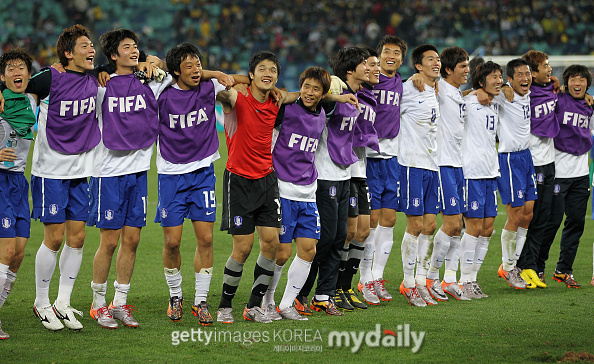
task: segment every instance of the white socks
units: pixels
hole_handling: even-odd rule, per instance
[[[275,291],[277,287],[282,274],[283,266],[278,266],[280,265],[275,264],[274,273],[265,295],[264,295],[262,303],[262,307],[266,307],[271,304],[276,307],[274,297]]]
[[[359,281],[363,284],[373,281],[373,277],[371,268],[375,249],[374,238],[376,229],[371,227],[369,235],[364,242],[364,250],[363,257],[359,265],[360,279]]]
[[[83,248],[72,248],[65,244],[64,245],[61,252],[59,261],[60,277],[60,281],[58,295],[56,301],[60,306],[65,306],[70,305],[71,296],[76,278],[79,272],[83,257]]]
[[[164,272],[167,284],[169,288],[170,293],[170,297],[176,297],[183,298],[181,286],[182,280],[181,272],[176,268],[164,268]]]
[[[514,260],[514,266],[515,266],[521,255],[524,245],[526,241],[527,232],[528,230],[524,228],[520,227],[518,227],[516,234],[516,248]]]
[[[50,249],[42,242],[42,243],[36,255],[35,264],[36,297],[34,305],[40,308],[45,307],[50,305],[49,294],[49,288],[52,276],[56,265],[58,252]]]
[[[458,269],[460,256],[461,252],[461,236],[454,236],[450,238],[450,243],[448,251],[445,257],[445,265],[444,282],[449,283],[453,283],[457,282],[456,273]]]
[[[16,279],[17,275],[18,274],[11,272],[13,271],[8,270],[6,274],[7,277],[5,281],[4,286],[0,286],[0,308],[1,308],[9,295]]]
[[[101,307],[106,306],[106,301],[105,297],[106,293],[107,282],[101,283],[99,283],[91,282],[91,287],[93,291],[93,300],[92,305],[94,309],[97,309]]]
[[[431,257],[429,272],[427,274],[427,278],[434,280],[439,278],[439,270],[443,264],[447,253],[449,249],[451,237],[446,234],[440,229],[439,229],[434,238],[434,244],[433,251]]]
[[[213,267],[209,268],[202,268],[197,274],[195,271],[195,292],[194,305],[197,305],[202,302],[206,302],[207,296],[209,291],[210,285],[212,278]]]
[[[503,270],[508,272],[512,270],[515,264],[514,262],[516,251],[516,237],[518,233],[503,229],[501,235],[502,260],[503,266]]]
[[[415,279],[417,284],[422,286],[426,286],[427,273],[429,268],[433,247],[433,236],[431,235],[419,234],[418,238],[417,257],[417,267]]]
[[[309,274],[310,268],[312,263],[295,256],[295,257],[288,270],[286,288],[280,303],[278,307],[280,311],[291,306],[299,293]]]
[[[473,282],[477,281],[477,274],[481,267],[485,257],[487,253],[490,240],[490,237],[479,236],[477,242],[475,250],[474,261],[473,266],[473,270],[471,274],[471,279]]]
[[[384,269],[387,263],[393,244],[393,235],[394,227],[384,227],[379,224],[375,231],[374,243],[375,249],[373,262],[372,275],[375,279],[383,278]]]
[[[113,301],[113,305],[116,306],[122,306],[127,304],[127,295],[130,289],[130,284],[121,284],[116,281],[114,281],[114,286],[115,292]]]
[[[472,273],[477,242],[478,238],[465,233],[461,240],[461,256],[460,260],[461,272],[460,281],[461,283],[472,282]]]
[[[403,266],[404,280],[404,287],[409,288],[415,287],[414,269],[416,261],[418,246],[418,242],[417,237],[405,232],[403,238],[401,248],[402,262]]]

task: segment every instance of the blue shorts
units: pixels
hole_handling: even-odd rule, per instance
[[[289,200],[281,197],[282,226],[279,237],[280,243],[291,243],[294,238],[309,238],[319,240],[321,228],[320,225],[320,219],[316,202],[309,202]]]
[[[216,179],[214,171],[214,166],[212,164],[208,167],[202,168],[191,172],[179,175],[174,175],[158,174],[158,192],[159,198],[156,215],[154,222],[159,223],[164,227],[169,227],[182,225],[185,218],[195,221],[214,222],[216,217],[216,204],[215,185]]]
[[[501,200],[504,205],[511,204],[512,207],[524,206],[525,201],[532,201],[537,199],[536,176],[532,158],[530,151],[527,149],[523,151],[508,153],[502,153],[498,154],[501,177],[497,177],[497,183]]]
[[[38,219],[43,223],[63,223],[67,220],[80,221],[87,221],[89,216],[89,186],[87,178],[67,179],[51,179],[31,175],[31,185],[33,205],[33,209],[31,217],[36,220]]]
[[[23,173],[18,173],[1,170],[0,175],[0,238],[14,238],[19,237],[26,238],[30,238],[30,216],[28,196],[29,190],[29,184]]]
[[[420,216],[426,214],[437,214],[441,209],[441,202],[439,196],[439,183],[438,172],[419,168],[400,166],[401,201],[400,211],[408,215]]]
[[[91,199],[89,218],[87,222],[87,226],[95,226],[99,228],[112,229],[120,229],[124,226],[137,227],[144,227],[146,223],[147,199],[147,171],[112,177],[92,177],[89,183]]]
[[[396,156],[389,159],[371,158],[367,158],[367,183],[371,200],[371,210],[377,210],[383,208],[393,209],[398,211],[400,198],[400,187],[399,174],[400,166]]]
[[[467,203],[465,199],[465,182],[463,174],[463,169],[460,167],[440,166],[438,171],[439,175],[441,211],[444,215],[457,215],[466,212],[467,208]]]
[[[464,216],[471,218],[480,218],[497,217],[497,185],[496,178],[492,178],[490,179],[466,179],[466,191],[467,195],[466,200],[468,203],[468,209]]]

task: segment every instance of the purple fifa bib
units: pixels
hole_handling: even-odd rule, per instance
[[[377,133],[375,129],[374,124],[376,117],[376,111],[377,103],[371,90],[366,88],[364,88],[356,94],[359,100],[360,112],[355,127],[355,132],[353,142],[353,147],[368,147],[378,152],[379,154],[379,143]]]
[[[159,96],[159,145],[161,156],[170,163],[184,164],[201,160],[213,154],[218,150],[219,142],[216,127],[214,83],[208,82],[200,82],[198,86],[190,90],[181,90],[170,86]]]
[[[593,111],[586,103],[583,99],[574,99],[570,94],[559,93],[556,111],[558,122],[560,126],[559,133],[555,136],[554,141],[555,149],[564,152],[578,156],[585,154],[590,150],[593,145],[590,130],[590,121]]]
[[[398,135],[400,127],[400,104],[403,88],[402,80],[400,74],[396,73],[395,77],[391,78],[381,74],[379,77],[380,83],[374,86],[373,93],[377,102],[376,115],[376,119],[374,125],[379,138],[386,138],[390,139],[394,138]]]
[[[100,141],[101,135],[96,116],[96,102],[98,86],[98,82],[92,75],[68,72],[61,73],[50,67],[52,78],[46,128],[46,133],[49,146],[59,152],[69,154],[78,154],[94,148]]]
[[[328,132],[327,142],[329,155],[334,162],[341,165],[348,166],[358,161],[358,158],[353,149],[354,130],[359,111],[355,106],[348,103],[336,103],[333,113],[329,116],[327,124]],[[344,91],[343,94],[348,93],[348,91]]]
[[[158,105],[151,88],[139,81],[132,74],[113,77],[107,84],[102,106],[103,134],[103,143],[108,149],[126,151],[142,149],[150,146],[156,141],[158,130]]]
[[[317,179],[318,175],[316,167],[314,163],[315,155],[319,140],[325,126],[326,116],[323,108],[318,115],[306,109],[296,102],[285,107],[282,124],[273,152],[273,165],[279,179],[299,185],[308,185],[312,183]]]
[[[555,106],[557,102],[557,95],[553,90],[553,85],[552,83],[546,86],[541,86],[533,84],[530,88],[531,127],[531,133],[536,136],[552,138],[556,136],[559,131],[559,125],[556,118],[555,110]]]

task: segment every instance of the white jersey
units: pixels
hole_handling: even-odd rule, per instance
[[[366,178],[366,168],[367,164],[366,153],[366,147],[354,147],[353,150],[359,159],[358,161],[351,165],[351,177],[362,178]]]
[[[14,166],[10,168],[5,166],[4,162],[0,162],[0,170],[4,170],[14,172],[24,172],[25,170],[29,152],[32,140],[24,139],[17,135],[16,139],[18,144],[13,148],[17,157],[14,162]],[[5,148],[10,134],[13,129],[9,123],[0,116],[0,149]],[[26,94],[33,110],[37,109],[37,104],[34,98],[30,94]]]
[[[502,91],[501,93],[493,98],[499,105],[499,122],[497,130],[497,134],[499,139],[498,153],[507,153],[521,151],[528,149],[530,144],[530,92],[522,97],[514,91],[514,98],[512,102],[508,101]]]
[[[351,171],[350,173],[351,166],[347,166],[335,163],[331,158],[328,149],[327,138],[328,140],[328,126],[326,125],[319,140],[318,146],[315,152],[315,165],[318,172],[318,179],[320,180],[339,181],[348,180],[351,176]]]
[[[462,167],[462,141],[464,129],[464,122],[465,102],[461,91],[441,78],[438,83],[438,93],[437,97],[439,104],[439,117],[437,129],[437,162],[438,166]]]
[[[102,138],[95,150],[95,156],[93,177],[111,177],[118,176],[146,171],[150,168],[150,163],[153,152],[153,145],[141,149],[128,151],[118,150],[111,150],[104,146]],[[172,76],[169,74],[160,82],[152,81],[148,84],[157,99],[160,94],[172,81]],[[97,109],[96,111],[101,131],[103,127],[102,112],[102,106],[106,90],[106,87],[99,87],[97,97]],[[111,78],[117,77],[117,74],[110,74]]]
[[[85,178],[93,175],[93,165],[95,152],[95,148],[78,154],[69,154],[58,152],[50,147],[47,139],[46,128],[50,94],[47,97],[40,101],[38,119],[38,128],[33,151],[31,174],[38,177],[54,179],[70,179]]]
[[[278,179],[279,194],[281,198],[295,201],[312,202],[316,202],[317,180],[308,185],[299,185],[289,182]]]
[[[555,162],[556,158],[555,157],[554,140],[553,138],[537,136],[532,134],[530,134],[529,148],[531,152],[534,166],[543,166]]]
[[[389,159],[398,156],[398,137],[393,138],[379,138],[379,145],[380,153],[370,148],[366,148],[366,154],[367,158]]]
[[[555,150],[555,178],[573,178],[587,176],[589,175],[589,165],[588,152],[578,156],[568,153],[557,150]]]
[[[437,145],[436,139],[437,127],[437,120],[439,117],[439,106],[434,88],[425,85],[425,91],[419,92],[414,86],[411,79],[403,84],[403,94],[401,102],[401,124],[399,133],[398,154],[398,161],[402,166],[426,169],[436,171],[438,170],[436,159]]]
[[[463,171],[465,179],[486,179],[500,176],[498,158],[496,147],[496,133],[498,121],[498,110],[499,106],[497,102],[493,99],[491,106],[484,106],[479,103],[476,95],[469,95],[464,98],[466,102],[465,127],[462,146],[463,160]]]
[[[210,156],[200,160],[183,164],[178,164],[172,163],[163,158],[161,154],[159,143],[157,141],[157,152],[156,163],[158,174],[182,174],[191,172],[201,168],[209,167],[211,163],[221,158],[218,150]],[[215,78],[210,80],[214,85],[214,89],[213,98],[216,98],[219,92],[226,90],[225,86],[221,85]],[[173,88],[180,89],[180,87],[176,83],[172,85]]]

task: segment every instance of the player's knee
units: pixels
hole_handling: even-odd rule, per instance
[[[492,234],[494,229],[492,224],[491,226],[484,227],[481,231],[480,235],[486,237],[490,237]]]
[[[70,235],[67,242],[69,247],[73,248],[78,249],[83,247],[86,235],[84,229],[80,231]]]
[[[298,252],[298,256],[302,259],[309,262],[313,261],[314,258],[316,254],[316,248],[315,244],[310,245],[312,246],[306,246],[302,247],[301,251]]]
[[[357,230],[357,232],[354,237],[356,241],[362,242],[366,240],[370,233],[370,228],[368,227],[364,228],[362,228]]]
[[[355,238],[355,232],[353,231],[347,231],[347,234],[346,241],[349,242],[353,239]]]

